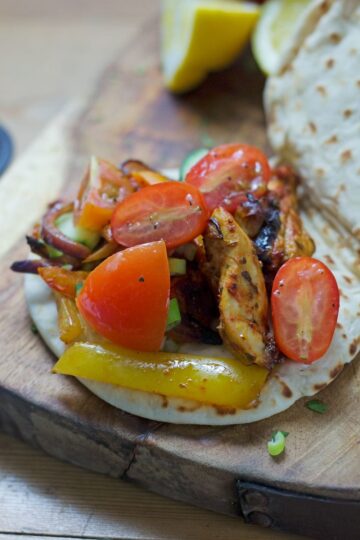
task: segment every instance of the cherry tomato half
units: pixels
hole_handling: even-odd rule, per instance
[[[266,193],[267,187],[271,172],[266,156],[257,148],[243,144],[226,144],[214,148],[195,165],[191,168],[186,177],[186,182],[197,187],[203,194],[210,211],[220,206],[233,213],[244,198],[246,193],[251,192],[255,197],[260,197]]]
[[[129,247],[143,243],[164,239],[167,248],[173,248],[190,241],[202,233],[206,226],[209,215],[206,205],[200,192],[193,186],[178,182],[169,181],[146,187],[128,197],[116,206],[111,222],[112,232],[114,240],[121,245]]]
[[[94,269],[89,275],[77,299],[77,305],[80,312],[93,329],[103,336],[117,344],[134,350],[155,352],[160,349],[165,332],[170,290],[170,278],[166,247],[164,242],[160,241],[137,246],[133,248],[126,249],[111,256]]]
[[[339,308],[339,292],[336,280],[329,268],[318,260],[310,257],[297,257],[289,260],[281,266],[275,277],[272,290],[271,299],[272,312],[275,340],[282,353],[294,361],[309,364],[322,357],[329,347],[335,330]]]
[[[78,195],[75,202],[75,212],[76,224],[94,231],[100,232],[110,221],[115,207],[118,201],[122,200],[134,191],[134,188],[126,175],[112,164],[102,159],[93,157],[90,166],[86,172],[80,187]]]

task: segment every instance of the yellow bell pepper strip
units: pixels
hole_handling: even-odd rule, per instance
[[[60,358],[52,370],[56,373],[76,376],[137,390],[173,397],[189,399],[202,403],[216,406],[243,409],[249,407],[258,397],[266,381],[269,372],[265,369],[257,366],[247,366],[234,359],[206,357],[186,354],[162,352],[158,353],[141,353],[111,345],[78,342],[69,347]]]
[[[42,267],[38,269],[38,273],[45,282],[52,290],[60,293],[70,298],[76,298],[76,286],[80,283],[82,284],[88,276],[88,272],[82,271],[74,271],[58,267]]]
[[[58,325],[60,338],[64,343],[69,344],[80,338],[83,333],[83,329],[77,308],[74,300],[55,292],[55,294],[58,316]]]

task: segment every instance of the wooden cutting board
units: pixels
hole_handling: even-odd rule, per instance
[[[1,311],[0,316],[1,353],[0,358],[0,425],[4,431],[17,436],[59,458],[88,469],[131,481],[162,494],[231,515],[238,515],[248,522],[328,539],[360,537],[360,364],[354,361],[320,397],[330,406],[327,414],[317,415],[304,407],[304,399],[285,413],[252,425],[229,427],[207,427],[171,425],[149,421],[121,412],[100,401],[74,380],[49,373],[55,359],[38,337],[31,332],[31,323],[25,305],[21,278],[9,271],[9,263],[26,255],[24,241],[18,241],[5,253],[6,249],[30,224],[47,202],[62,194],[73,195],[89,155],[95,154],[116,162],[132,157],[141,159],[156,167],[176,167],[187,152],[196,147],[240,140],[267,148],[262,107],[263,81],[249,56],[228,71],[211,76],[199,90],[183,97],[173,97],[164,90],[159,72],[156,28],[150,24],[129,46],[122,58],[108,69],[80,115],[76,108],[63,115],[0,183],[3,236],[0,282]],[[275,460],[268,455],[266,444],[273,430],[289,431],[286,454]]]

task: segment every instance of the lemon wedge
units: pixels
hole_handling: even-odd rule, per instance
[[[178,93],[189,91],[199,85],[206,77],[209,72],[220,70],[232,63],[247,42],[259,16],[259,7],[253,3],[228,0],[163,0],[162,7],[162,61],[165,84],[172,91]]]
[[[267,74],[271,74],[275,73],[279,64],[282,54],[286,48],[292,35],[296,32],[296,28],[300,23],[302,16],[306,9],[313,0],[268,0],[263,6],[261,10],[261,15],[252,37],[252,50],[258,64],[263,71]]]

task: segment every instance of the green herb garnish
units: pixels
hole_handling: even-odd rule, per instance
[[[313,399],[305,403],[305,405],[308,409],[312,411],[320,414],[324,414],[327,410],[328,409],[328,405],[321,401],[317,399]]]

